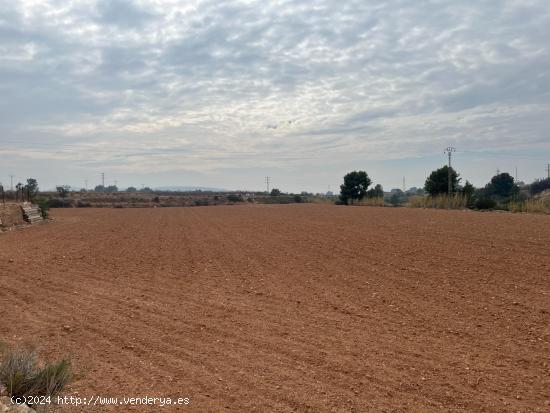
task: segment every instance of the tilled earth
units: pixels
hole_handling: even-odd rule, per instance
[[[69,356],[78,375],[65,394],[83,397],[189,397],[190,405],[177,407],[128,406],[62,407],[60,411],[150,412],[155,411],[236,412],[550,412],[550,216],[320,205],[256,206],[248,205],[188,208],[53,210],[54,222],[0,235],[0,340],[10,345],[35,345],[47,359]]]

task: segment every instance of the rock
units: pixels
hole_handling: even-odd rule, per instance
[[[31,408],[26,405],[21,405],[13,404],[9,397],[3,396],[5,397],[0,397],[0,413],[36,413],[35,410]]]

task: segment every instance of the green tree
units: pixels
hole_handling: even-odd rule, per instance
[[[277,196],[281,195],[281,191],[279,189],[275,188],[273,188],[270,193],[271,196]]]
[[[25,188],[28,192],[29,197],[32,202],[38,193],[39,189],[38,184],[36,179],[32,178],[28,178],[27,181]]]
[[[550,189],[550,178],[545,178],[547,179],[538,180],[534,181],[530,186],[531,194],[535,195],[546,190]]]
[[[500,173],[494,176],[493,176],[489,184],[487,184],[486,189],[487,194],[491,196],[496,196],[502,198],[510,198],[515,195],[519,194],[519,187],[515,184],[514,179],[510,174],[506,173]]]
[[[384,196],[384,194],[383,187],[379,184],[378,184],[373,188],[369,189],[366,194],[367,198],[380,198]]]
[[[70,186],[68,185],[65,185],[61,186],[57,186],[56,189],[58,193],[61,198],[66,198],[67,195],[70,191]]]
[[[102,185],[97,185],[94,189],[95,192],[103,192],[105,191],[105,187]]]
[[[125,190],[128,192],[135,192],[138,190],[134,187],[132,186],[130,187],[129,187]]]
[[[425,183],[425,190],[432,196],[443,194],[448,194],[448,183],[449,167],[445,165],[443,167],[431,172]],[[451,193],[456,193],[457,192],[460,180],[458,173],[452,168],[450,168],[451,178]]]
[[[463,195],[466,199],[467,204],[469,207],[473,205],[476,189],[467,179],[465,183],[465,184],[461,191]]]
[[[369,186],[371,184],[371,180],[365,171],[352,171],[344,176],[344,183],[340,187],[340,199],[343,203],[347,205],[351,200],[352,204],[354,200],[360,200],[365,197]]]

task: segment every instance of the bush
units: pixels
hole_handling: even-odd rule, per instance
[[[230,202],[243,202],[243,198],[239,195],[234,194],[230,194],[227,196],[227,200]]]
[[[490,198],[480,198],[475,202],[474,206],[476,209],[483,210],[487,210],[496,208],[497,204],[496,201]]]
[[[36,353],[34,351],[22,350],[17,351],[10,351],[4,356],[0,365],[0,384],[7,390],[9,397],[27,397],[31,396],[36,397],[50,397],[59,394],[63,389],[72,379],[70,364],[67,360],[63,360],[53,363],[46,363],[43,367],[39,367]]]
[[[48,200],[48,207],[51,208],[63,208],[70,207],[71,205],[70,201],[65,199],[56,198],[52,198]]]
[[[547,179],[538,180],[534,181],[530,186],[531,192],[534,195],[542,192],[546,190],[550,189],[550,178],[545,178]]]
[[[37,197],[35,200],[36,204],[39,206],[42,217],[42,218],[47,219],[49,216],[49,205],[48,198],[44,197],[40,196],[42,197]]]
[[[294,195],[293,197],[293,201],[296,203],[303,203],[305,202],[304,198],[300,195]]]

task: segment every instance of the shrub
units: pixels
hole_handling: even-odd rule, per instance
[[[5,355],[0,365],[0,384],[7,390],[9,397],[27,397],[31,396],[38,397],[50,397],[59,394],[68,383],[72,380],[72,376],[70,364],[67,360],[63,360],[53,363],[46,363],[43,367],[39,367],[36,352],[27,350],[21,350],[17,351],[8,351]]]
[[[494,209],[497,205],[496,201],[490,198],[480,198],[475,202],[474,206],[476,209],[483,210]]]
[[[49,208],[62,208],[69,207],[71,206],[70,201],[66,200],[67,199],[56,198],[52,198],[48,200],[48,204]]]
[[[230,202],[243,202],[243,198],[239,195],[234,194],[231,194],[227,195],[227,200]]]
[[[48,198],[41,196],[35,199],[36,204],[39,206],[41,214],[44,219],[47,219],[49,215],[49,205]]]
[[[305,202],[304,198],[300,195],[294,195],[293,197],[293,201],[296,203],[301,203]]]
[[[544,191],[550,189],[550,178],[545,178],[547,179],[538,180],[534,181],[530,186],[531,192],[534,195]]]

